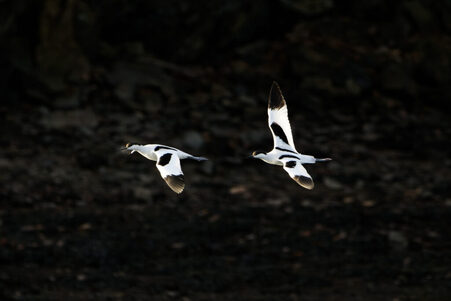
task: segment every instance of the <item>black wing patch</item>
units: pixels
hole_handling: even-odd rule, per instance
[[[303,187],[308,189],[310,190],[314,188],[314,183],[312,179],[311,178],[300,175],[301,176],[296,176],[292,178],[297,182],[297,183]]]
[[[184,175],[182,174],[178,175],[170,175],[164,178],[164,179],[170,188],[175,192],[179,194],[180,193],[184,190],[185,184],[184,179]]]
[[[296,161],[289,161],[285,163],[285,167],[290,168],[294,168],[296,165]]]
[[[283,155],[279,157],[279,160],[281,160],[285,158],[290,158],[299,159],[299,157],[292,155]]]
[[[167,153],[165,154],[159,158],[158,162],[157,163],[158,165],[163,166],[167,165],[170,162],[172,155],[171,153]]]
[[[277,150],[285,151],[286,152],[295,153],[296,155],[296,152],[294,151],[279,147],[276,147]]]
[[[270,127],[273,131],[275,136],[279,137],[282,141],[288,145],[289,145],[289,143],[287,137],[284,132],[282,128],[275,122],[273,122]]]
[[[269,95],[268,106],[271,110],[277,110],[281,108],[286,105],[286,103],[279,86],[277,82],[274,81],[272,84]]]
[[[170,147],[164,146],[157,146],[157,148],[156,146],[154,150],[155,152],[161,149],[175,150],[175,149]]]

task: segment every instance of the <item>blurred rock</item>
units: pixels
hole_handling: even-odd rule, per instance
[[[52,104],[55,108],[60,109],[74,109],[79,107],[80,103],[80,102],[78,94],[79,93],[73,92],[66,95],[62,96],[55,99],[55,100]]]
[[[248,188],[246,186],[242,185],[237,185],[239,186],[234,186],[229,189],[229,193],[233,195],[238,194],[243,194],[248,192]]]
[[[127,103],[131,106],[133,106],[135,89],[134,85],[133,85],[129,83],[119,83],[114,90],[114,93],[117,98],[121,100],[125,103]]]
[[[252,97],[245,95],[240,95],[239,98],[240,103],[244,104],[243,105],[243,106],[254,105],[257,103],[256,99]]]
[[[82,52],[75,38],[74,19],[77,1],[73,0],[67,0],[64,4],[60,1],[56,0],[45,0],[39,21],[39,43],[36,52],[36,60],[42,75],[41,79],[49,87],[53,90],[60,90],[64,83],[64,78],[70,77],[77,80],[82,79],[87,79],[89,75],[90,66],[88,61]]]
[[[320,14],[334,7],[334,0],[279,0],[283,4],[294,11],[310,16]]]
[[[149,86],[152,87],[157,87],[162,91],[165,96],[175,98],[175,90],[173,87],[173,78],[169,76],[162,67],[156,64],[151,60],[139,64],[120,61],[115,64],[112,72],[108,74],[108,79],[110,83],[117,87],[116,90],[116,96],[122,100],[127,101],[132,101],[134,97],[137,88]]]
[[[367,207],[371,207],[375,206],[376,202],[372,200],[364,200],[360,203],[362,203],[362,206]],[[359,186],[358,184],[357,186]]]
[[[405,10],[409,16],[414,22],[417,27],[423,30],[430,29],[433,25],[434,18],[430,10],[424,5],[423,5],[422,1],[416,0],[412,0],[408,1],[403,1],[403,6]]]
[[[246,61],[242,60],[236,60],[231,63],[231,67],[233,71],[234,72],[238,74],[242,74],[249,70],[249,65]]]
[[[359,85],[351,78],[350,78],[345,81],[346,86],[347,90],[352,94],[357,95],[361,93],[361,89]]]
[[[328,188],[335,189],[342,189],[343,187],[343,185],[335,179],[334,179],[330,177],[325,177],[324,179],[324,183]]]
[[[403,233],[398,231],[393,230],[388,232],[388,238],[394,248],[398,250],[404,250],[408,245],[408,241],[406,237]]]
[[[363,133],[362,138],[366,141],[375,141],[379,139],[379,135],[376,132],[376,127],[374,124],[366,123],[363,126]]]
[[[151,113],[155,113],[159,112],[164,108],[164,104],[165,102],[161,94],[154,90],[157,90],[146,87],[142,87],[138,89],[136,94],[137,98],[138,105],[146,111]]]
[[[415,76],[420,83],[424,84],[428,84],[434,86],[446,85],[446,83],[449,83],[451,79],[450,67],[451,63],[451,59],[450,52],[444,49],[436,48],[434,41],[425,41],[418,46],[418,53],[421,53],[423,57],[421,61],[416,65]],[[446,92],[444,90],[442,93]]]
[[[281,198],[272,198],[266,199],[264,203],[272,207],[279,207],[281,206],[289,203],[289,198],[283,197],[279,197]]]
[[[152,196],[152,190],[146,187],[137,186],[133,186],[135,187],[132,187],[133,195],[135,198],[142,200],[146,200],[147,201],[151,200]]]
[[[49,129],[62,129],[68,127],[89,128],[93,128],[97,126],[99,122],[97,115],[93,111],[88,109],[88,110],[59,111],[55,111],[44,115],[41,119],[41,124]]]
[[[128,55],[132,56],[133,57],[143,56],[145,53],[144,47],[142,42],[129,42],[124,45],[124,49]]]
[[[381,85],[384,90],[396,92],[406,94],[412,96],[416,94],[416,87],[414,82],[411,77],[407,66],[399,64],[388,64],[381,73]]]
[[[337,96],[342,95],[346,93],[344,89],[340,87],[336,86],[330,78],[322,77],[308,77],[303,80],[302,84],[302,88],[306,89],[310,89],[314,90],[323,91],[328,93],[332,96]]]
[[[201,169],[204,173],[208,175],[212,175],[214,171],[214,165],[213,163],[210,159],[207,161],[202,162]]]
[[[204,139],[201,134],[195,131],[188,131],[184,136],[183,141],[184,145],[185,145],[189,148],[194,150],[198,150],[202,148],[204,144]]]
[[[212,97],[217,98],[228,98],[232,97],[232,95],[231,91],[224,86],[218,83],[213,83],[211,87],[211,89]]]
[[[257,129],[253,130],[249,130],[243,131],[240,134],[241,141],[246,145],[259,145],[263,143],[261,142],[266,140],[264,139],[270,139],[270,134],[267,129]]]

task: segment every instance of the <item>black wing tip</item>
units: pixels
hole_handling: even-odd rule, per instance
[[[305,188],[311,190],[314,188],[314,183],[312,179],[308,177],[302,176],[295,176],[293,179],[300,185]]]
[[[184,175],[182,174],[178,175],[170,175],[164,178],[168,185],[172,190],[178,194],[179,194],[184,190],[185,184],[184,179]]]
[[[271,86],[269,95],[268,106],[271,109],[279,109],[286,105],[285,100],[282,94],[279,84],[275,81],[274,80]]]

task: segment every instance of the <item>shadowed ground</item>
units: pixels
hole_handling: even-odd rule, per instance
[[[71,53],[86,70],[67,77],[37,76],[8,56],[5,101],[0,106],[1,121],[0,178],[0,296],[6,300],[410,300],[449,300],[451,296],[451,201],[448,188],[451,177],[448,141],[451,133],[449,114],[450,45],[447,23],[426,16],[446,16],[447,10],[413,1],[389,10],[385,5],[328,7],[327,1],[315,11],[292,5],[293,1],[281,1],[273,11],[286,19],[275,26],[276,37],[244,31],[234,18],[223,31],[208,49],[210,26],[193,34],[201,42],[191,44],[182,54],[172,49],[166,52],[144,40],[140,45],[116,41],[111,32],[123,26],[104,18],[98,34],[109,55],[87,52],[80,41]],[[315,156],[334,158],[331,162],[305,166],[316,183],[312,192],[301,188],[279,167],[245,159],[254,149],[270,150],[272,141],[266,114],[269,89],[273,80],[278,80],[287,102],[296,149]],[[179,196],[169,190],[153,163],[137,155],[128,156],[118,150],[127,142],[167,144],[210,159],[206,162],[182,162],[186,183],[185,192]],[[388,10],[394,24],[370,17],[369,9]],[[264,25],[266,18],[248,7],[242,18]],[[139,14],[131,8],[124,20],[138,27]],[[95,4],[77,7],[89,11],[97,18],[102,15]],[[73,28],[83,42],[88,40],[79,26]],[[222,13],[234,15],[241,9],[232,6]],[[221,29],[222,19],[208,21]],[[232,27],[241,34],[234,43]],[[39,56],[41,64],[52,56]],[[50,42],[33,51],[44,51]],[[133,39],[144,39],[139,33]]]

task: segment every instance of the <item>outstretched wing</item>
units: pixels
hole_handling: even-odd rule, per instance
[[[272,84],[270,91],[268,105],[268,123],[272,133],[274,142],[274,148],[279,147],[285,148],[288,146],[295,150],[296,150],[293,139],[292,134],[290,123],[288,117],[288,111],[286,103],[279,86],[275,80]]]
[[[157,157],[157,161],[156,165],[162,177],[173,191],[179,194],[183,191],[185,186],[184,179],[184,175],[181,168],[180,160],[175,151],[170,150],[166,149],[162,149],[156,152]]]
[[[293,180],[297,182],[301,186],[310,190],[314,188],[314,183],[311,177],[303,166],[298,159],[288,158],[283,160],[282,160],[284,164],[283,166],[284,170],[288,173]]]

